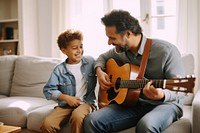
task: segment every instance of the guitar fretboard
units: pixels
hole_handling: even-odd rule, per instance
[[[119,88],[128,88],[133,89],[144,88],[144,86],[151,80],[119,80],[115,83],[118,84]],[[165,80],[153,80],[153,83],[154,87],[159,88],[164,88],[165,86]]]

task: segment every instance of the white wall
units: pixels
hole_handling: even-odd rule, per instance
[[[37,13],[38,15],[37,6],[37,1],[33,0],[19,0],[18,4],[19,8],[18,7],[19,13],[19,26],[19,35],[20,45],[19,43],[20,50],[20,54],[25,55],[38,55],[39,51],[39,42],[38,37],[39,39],[38,32],[38,18]]]

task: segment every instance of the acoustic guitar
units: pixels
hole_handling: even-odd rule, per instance
[[[104,107],[113,102],[117,103],[118,104],[123,104],[129,106],[134,106],[137,102],[139,98],[140,94],[140,90],[145,87],[145,86],[150,80],[143,79],[137,80],[131,80],[131,77],[138,74],[139,67],[134,65],[129,64],[127,63],[122,65],[118,62],[112,58],[106,62],[106,72],[109,76],[112,83],[112,87],[108,90],[107,91],[100,89],[99,88],[98,100],[99,108],[100,108]],[[155,88],[159,88],[168,89],[172,91],[189,93],[193,93],[194,89],[195,82],[195,78],[194,76],[190,76],[185,78],[165,79],[153,80],[151,79]]]

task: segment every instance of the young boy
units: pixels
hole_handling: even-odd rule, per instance
[[[94,58],[87,56],[83,56],[83,46],[82,42],[84,37],[80,31],[70,29],[60,34],[57,41],[59,47],[63,54],[67,55],[67,59],[63,62],[55,67],[46,85],[44,86],[43,91],[45,96],[48,100],[52,99],[58,101],[58,105],[54,109],[44,120],[42,124],[41,129],[43,133],[55,133],[60,130],[61,126],[66,122],[69,122],[71,126],[71,133],[83,133],[83,120],[86,115],[90,113],[96,109],[96,105],[95,88],[97,80],[94,69]]]

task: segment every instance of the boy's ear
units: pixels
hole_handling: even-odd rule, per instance
[[[64,55],[66,51],[64,48],[63,48],[59,49],[61,50]]]

